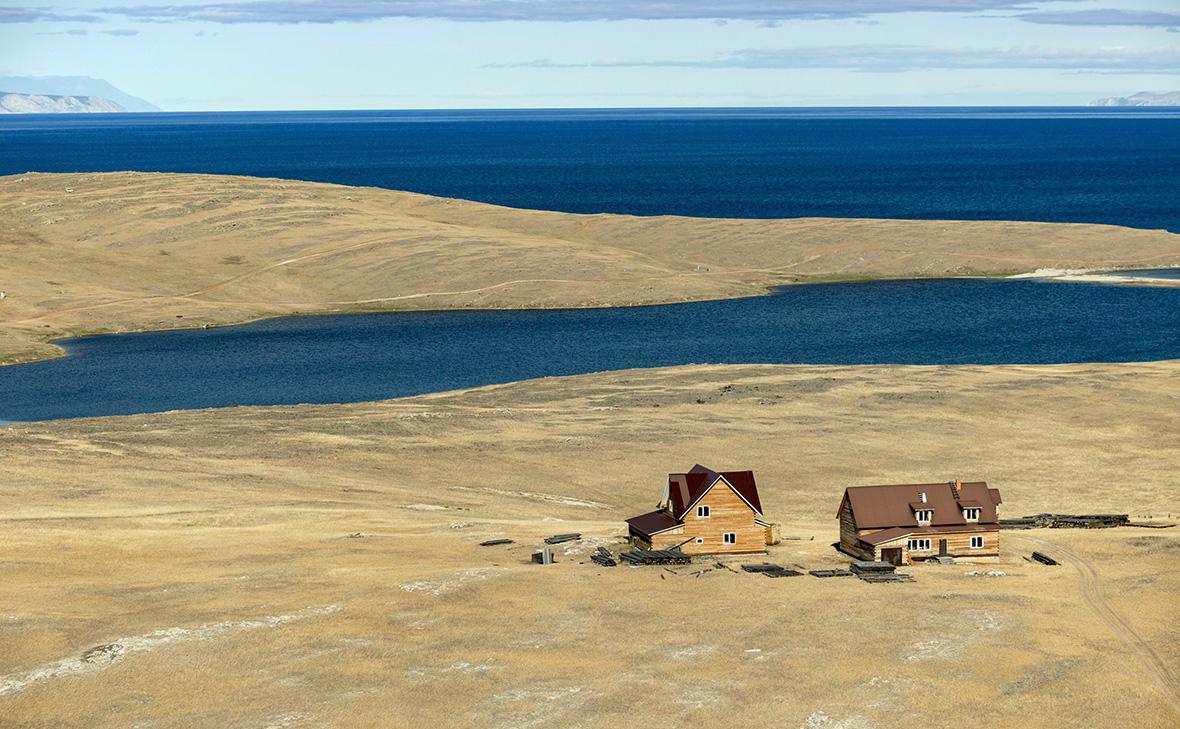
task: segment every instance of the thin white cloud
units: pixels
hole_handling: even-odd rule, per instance
[[[845,45],[767,49],[745,49],[705,59],[609,60],[570,63],[538,60],[506,64],[490,64],[485,68],[680,68],[731,69],[844,69],[863,72],[897,72],[921,69],[1055,69],[1081,71],[1114,71],[1126,73],[1155,73],[1180,71],[1180,48],[1170,47],[1143,49],[1115,48],[1087,50],[1069,50],[1034,48],[944,48],[898,45]]]
[[[0,8],[0,24],[44,22],[96,22],[102,20],[98,16],[86,14],[66,13],[56,11],[50,8],[40,7],[15,7],[5,6]]]
[[[1001,10],[1035,10],[1035,4],[1025,0],[691,0],[680,2],[653,0],[331,0],[284,2],[279,0],[248,0],[236,2],[148,5],[120,5],[103,8],[97,12],[155,22],[198,21],[227,24],[258,23],[282,24],[360,22],[391,18],[427,18],[477,22],[512,21],[681,20],[697,19],[746,20],[765,22],[817,19],[855,19],[884,14],[915,12],[970,13]]]
[[[1051,12],[1037,12],[1021,14],[1017,17],[1026,22],[1041,24],[1083,26],[1117,26],[1166,28],[1171,29],[1180,28],[1180,13],[1110,9]]]

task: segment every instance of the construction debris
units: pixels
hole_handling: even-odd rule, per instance
[[[913,582],[913,578],[910,574],[895,573],[867,573],[859,575],[861,580],[870,583],[897,582]]]
[[[497,545],[510,544],[515,543],[510,539],[492,539],[480,543],[480,546],[492,546]]]
[[[545,565],[554,563],[553,551],[547,547],[532,554],[532,561],[535,563]]]
[[[850,576],[854,573],[851,570],[843,568],[839,568],[835,569],[827,569],[813,570],[809,571],[809,574],[818,578],[841,577],[846,576]]]
[[[632,550],[624,552],[619,555],[620,560],[631,565],[652,565],[687,564],[691,563],[691,557],[678,550]]]
[[[581,539],[581,533],[571,533],[569,534],[560,534],[549,537],[544,540],[545,543],[553,545],[570,541],[576,541]]]
[[[813,541],[815,537],[813,536],[802,537],[804,536],[786,536],[782,537],[782,540],[793,541]]]
[[[741,566],[743,571],[751,573],[757,573],[773,578],[795,576],[800,576],[802,573],[795,570],[788,569],[776,564],[766,563],[758,564],[744,564]]]
[[[1000,528],[1013,529],[1050,528],[1109,528],[1131,526],[1129,515],[1125,514],[1107,514],[1073,515],[1043,513],[1014,519],[999,519]]]
[[[598,547],[595,553],[591,555],[591,560],[596,564],[607,567],[613,567],[617,565],[617,561],[613,557],[610,551],[602,547]]]
[[[1033,560],[1045,565],[1054,566],[1061,564],[1054,559],[1040,552],[1034,551],[1031,555]]]
[[[850,568],[851,572],[859,577],[863,581],[872,583],[887,582],[909,582],[914,580],[911,575],[895,572],[895,566],[891,563],[876,561],[853,561]]]
[[[857,575],[871,573],[891,573],[895,571],[895,566],[890,563],[878,561],[868,561],[854,560],[850,565],[851,572]]]

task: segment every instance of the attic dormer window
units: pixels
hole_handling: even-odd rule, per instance
[[[969,522],[976,522],[979,520],[981,513],[981,509],[972,507],[973,508],[964,508],[963,513],[964,519]]]
[[[925,509],[920,509],[915,511],[916,520],[920,523],[928,523],[932,520],[933,510]]]

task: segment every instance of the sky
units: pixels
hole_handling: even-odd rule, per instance
[[[1098,97],[1180,89],[1180,0],[689,0],[324,0],[320,1],[238,0],[141,4],[142,0],[44,0],[44,4],[0,4],[0,75],[98,77],[170,111],[213,110],[750,106],[1077,105]]]

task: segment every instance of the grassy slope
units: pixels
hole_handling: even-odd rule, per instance
[[[1178,713],[1147,667],[1085,598],[1077,555],[1096,566],[1105,599],[1176,673],[1180,634],[1175,618],[1177,530],[1051,530],[1003,535],[1005,578],[968,577],[968,566],[913,568],[914,584],[878,585],[803,577],[776,580],[719,569],[601,569],[584,563],[590,546],[613,541],[626,517],[651,507],[666,473],[701,461],[717,468],[754,468],[767,515],[784,523],[784,534],[816,537],[774,548],[773,561],[811,568],[834,566],[835,509],[844,484],[981,477],[1002,490],[1006,515],[1051,511],[1180,512],[1175,363],[1034,367],[683,367],[534,381],[383,403],[184,412],[0,428],[3,578],[0,582],[0,715],[5,726],[281,726],[482,727],[665,725],[818,727],[958,726],[966,715],[975,727],[1173,727]],[[541,569],[527,560],[545,534],[584,531],[588,542],[558,547],[559,564]],[[79,659],[87,648],[116,642],[127,652],[116,658]],[[1047,568],[1020,559],[1034,548],[1062,557],[1063,567]],[[477,542],[502,535],[518,540],[510,547],[482,548]]]
[[[1180,235],[1107,226],[1035,223],[825,219],[730,220],[571,214],[513,209],[378,189],[240,177],[141,173],[72,175],[31,174],[0,178],[0,291],[0,363],[52,356],[49,339],[69,334],[223,324],[288,313],[385,309],[611,306],[739,296],[764,292],[769,286],[799,280],[997,274],[1055,268],[1145,267],[1180,264]]]

